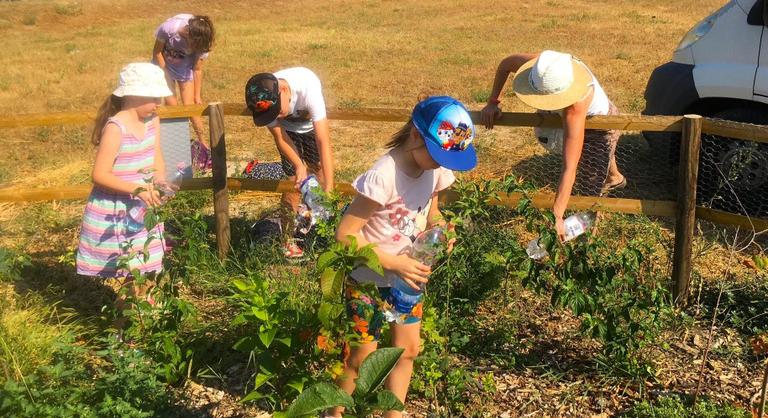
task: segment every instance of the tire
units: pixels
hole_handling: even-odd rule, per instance
[[[768,144],[741,140],[703,133],[701,148],[697,189],[697,204],[734,213],[763,217],[768,216],[768,201],[765,197],[768,190]],[[765,109],[757,107],[738,107],[714,112],[711,117],[718,119],[757,124],[768,124],[768,113]]]

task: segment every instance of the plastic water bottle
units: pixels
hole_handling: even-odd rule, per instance
[[[171,199],[179,189],[187,168],[186,163],[178,162],[176,170],[167,177],[166,182],[157,184],[157,188],[162,194],[161,198],[164,203]],[[144,201],[140,199],[135,199],[135,205],[128,211],[127,228],[128,232],[135,233],[144,229],[144,218],[147,211],[147,207]]]
[[[186,164],[180,161],[177,165],[176,170],[167,177],[166,182],[159,184],[158,188],[162,193],[162,198],[163,202],[166,202],[175,196],[180,187],[186,172],[187,168]]]
[[[314,175],[310,175],[300,184],[300,192],[304,203],[311,212],[313,217],[313,224],[316,219],[325,220],[330,217],[330,213],[325,205],[325,201],[320,184],[316,177]]]
[[[387,320],[402,324],[402,316],[410,313],[416,304],[420,302],[423,296],[424,287],[421,283],[419,289],[415,289],[400,278],[398,276],[394,281],[392,288],[390,289],[392,308],[388,311],[384,313]],[[412,258],[421,262],[421,263],[431,267],[434,263],[436,259],[443,251],[445,247],[446,239],[445,231],[440,227],[435,227],[421,233],[416,239],[412,245],[408,254]]]
[[[581,212],[570,216],[563,221],[565,233],[564,241],[567,242],[581,235],[591,228],[594,222],[594,214],[587,212]],[[535,260],[539,260],[548,256],[548,253],[544,247],[540,245],[539,241],[540,237],[537,237],[529,242],[526,251],[529,257]]]

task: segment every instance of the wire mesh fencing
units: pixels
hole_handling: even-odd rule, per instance
[[[752,217],[768,217],[768,144],[757,142],[741,140],[710,134],[702,134],[697,192],[697,205]]]

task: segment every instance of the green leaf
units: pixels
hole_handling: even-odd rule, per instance
[[[383,382],[397,363],[404,349],[393,347],[379,349],[370,354],[363,362],[360,367],[355,389],[353,395],[356,398],[362,397],[364,398],[377,389]]]
[[[260,399],[264,397],[264,395],[254,390],[247,395],[238,402],[243,403],[247,402]]]
[[[292,380],[287,383],[287,386],[292,388],[297,391],[298,394],[302,393],[304,389],[304,385],[308,379],[305,377],[300,380]]]
[[[326,251],[318,257],[318,259],[316,263],[316,267],[317,271],[324,271],[330,267],[334,263],[336,256],[335,252],[331,251]]]
[[[144,218],[144,222],[145,228],[149,231],[150,231],[155,228],[155,226],[159,223],[159,219],[155,211],[150,209],[146,211]]]
[[[262,373],[258,373],[254,381],[254,391],[266,383],[272,376],[273,375]]]
[[[318,310],[318,318],[325,328],[334,328],[332,323],[341,316],[345,308],[344,304],[338,303],[334,303],[322,302]]]
[[[252,312],[256,318],[257,318],[262,321],[267,321],[269,317],[268,312],[260,309],[256,307],[252,307]]]
[[[359,251],[358,256],[363,258],[365,260],[364,263],[367,267],[381,275],[385,274],[384,273],[378,256],[373,249],[373,245],[369,244],[364,247]]]
[[[238,290],[243,291],[249,290],[252,286],[239,279],[237,279],[232,282],[238,289]]]
[[[341,291],[345,275],[343,271],[337,271],[330,268],[326,268],[321,275],[321,287],[323,299],[330,302],[339,300],[341,296]]]
[[[354,402],[352,397],[335,384],[323,382],[312,386],[302,392],[290,406],[286,412],[286,416],[290,418],[297,417],[313,416],[326,409],[339,406],[350,408],[354,406]]]
[[[370,406],[370,408],[376,411],[388,411],[392,410],[399,411],[404,411],[404,404],[398,399],[394,393],[388,390],[383,390],[375,394],[375,398],[374,402]]]
[[[260,340],[264,345],[268,349],[273,341],[277,331],[277,328],[272,328],[262,332],[257,333]]]
[[[285,346],[289,348],[290,348],[292,344],[292,340],[290,337],[287,337],[283,338],[276,338],[275,340],[281,343]]]

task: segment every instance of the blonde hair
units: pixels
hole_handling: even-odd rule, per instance
[[[121,110],[124,98],[113,95],[109,95],[105,100],[100,107],[97,113],[93,130],[91,136],[91,141],[93,145],[98,146],[101,140],[102,132],[107,123],[108,119],[116,114]]]

